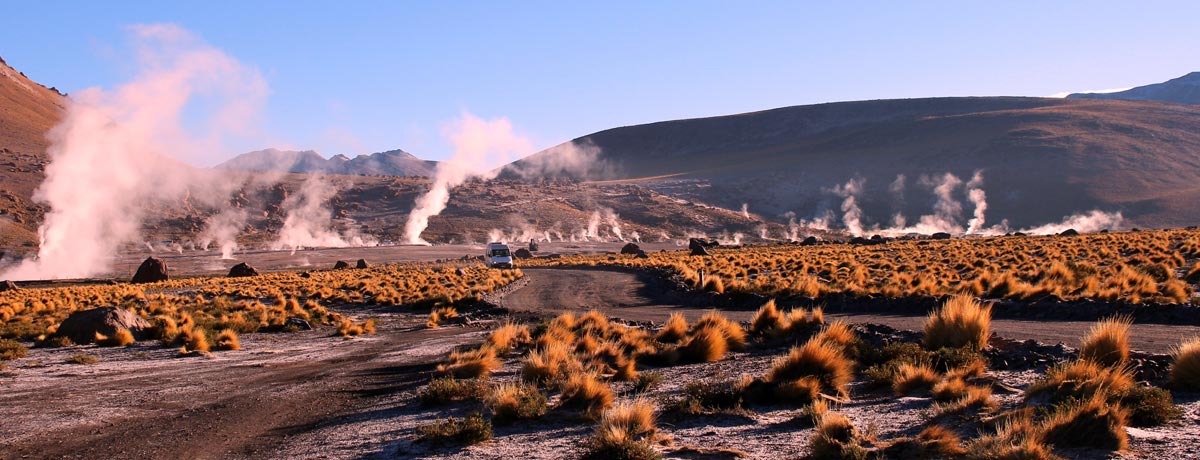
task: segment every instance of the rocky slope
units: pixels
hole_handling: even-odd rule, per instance
[[[313,173],[376,176],[432,176],[437,162],[423,160],[403,150],[394,150],[358,156],[352,159],[340,154],[327,159],[313,150],[299,151],[267,149],[242,154],[216,166],[221,169],[262,172]]]
[[[1184,76],[1159,83],[1136,87],[1123,91],[1108,93],[1076,93],[1068,95],[1067,98],[1090,99],[1111,99],[1167,102],[1181,104],[1200,104],[1200,72],[1192,72]]]

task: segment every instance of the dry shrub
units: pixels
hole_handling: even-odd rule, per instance
[[[862,444],[864,440],[862,436],[849,419],[840,413],[827,412],[817,422],[815,432],[810,442],[810,454],[808,458],[816,460],[864,459],[868,457],[868,451]]]
[[[1159,426],[1183,415],[1183,411],[1173,403],[1173,398],[1169,391],[1156,387],[1137,385],[1121,397],[1121,404],[1128,412],[1130,425],[1141,427]]]
[[[501,367],[502,363],[497,357],[495,350],[487,347],[482,347],[472,351],[460,352],[456,351],[451,353],[449,362],[438,366],[437,372],[461,379],[480,378],[487,378],[493,370]]]
[[[98,346],[105,347],[124,347],[133,344],[135,340],[131,332],[126,329],[119,329],[111,336],[106,336],[98,332],[95,335],[95,342]]]
[[[487,402],[496,423],[506,423],[517,420],[538,418],[545,414],[547,409],[547,398],[536,386],[522,383],[504,383],[492,390]]]
[[[619,381],[633,381],[638,380],[639,374],[636,368],[636,362],[634,358],[627,358],[619,362],[617,366],[616,372],[613,377],[614,380]]]
[[[155,337],[165,344],[173,343],[179,333],[179,329],[177,324],[174,319],[169,316],[163,315],[159,315],[154,318],[154,325]]]
[[[775,390],[776,397],[784,402],[792,405],[801,406],[808,405],[820,400],[819,396],[821,392],[821,383],[819,379],[814,376],[806,376],[797,380],[784,382],[778,385]]]
[[[568,377],[560,387],[562,401],[561,406],[582,409],[588,416],[598,416],[613,404],[614,396],[612,389],[595,375],[590,373],[578,373]]]
[[[848,359],[835,347],[819,340],[811,340],[800,346],[792,347],[787,355],[776,358],[766,376],[765,381],[778,385],[810,376],[816,377],[821,383],[823,390],[835,391],[838,395],[845,396],[847,392],[847,387],[853,376],[852,368],[853,363]]]
[[[542,349],[530,352],[523,361],[521,372],[522,381],[544,385],[560,380],[572,369],[581,367],[571,354],[567,344],[560,342],[555,342]]]
[[[1130,353],[1128,331],[1133,319],[1128,316],[1118,316],[1099,321],[1092,327],[1083,341],[1080,350],[1080,359],[1091,361],[1106,366],[1115,366],[1125,363],[1128,359]]]
[[[720,361],[725,355],[729,348],[729,344],[724,333],[714,327],[701,329],[690,336],[685,343],[678,348],[680,359],[690,363]]]
[[[99,359],[94,356],[85,354],[76,354],[66,359],[65,362],[69,364],[73,364],[90,365],[99,362]]]
[[[817,339],[837,347],[846,353],[858,340],[856,334],[845,321],[838,320],[830,324],[821,330],[816,336]]]
[[[676,343],[685,338],[688,330],[688,324],[686,318],[680,313],[672,313],[664,326],[657,335],[656,340],[663,343]]]
[[[193,328],[189,328],[182,333],[179,337],[184,338],[184,345],[180,350],[181,355],[197,353],[204,353],[210,351],[210,345],[208,341],[206,333],[203,329]]]
[[[905,396],[920,392],[929,392],[939,380],[939,375],[931,368],[927,366],[904,363],[900,365],[893,382],[892,387],[896,394],[900,396]]]
[[[652,372],[639,373],[633,388],[635,392],[642,393],[654,388],[661,384],[664,379],[663,375],[659,372]]]
[[[973,297],[966,295],[956,295],[947,300],[944,305],[928,316],[924,328],[924,344],[927,349],[934,350],[946,347],[953,348],[969,347],[975,350],[982,350],[986,345],[990,333],[991,307],[983,305]]]
[[[440,377],[432,380],[428,385],[417,392],[418,398],[424,406],[433,406],[457,401],[482,399],[487,392],[487,388],[483,380],[475,379],[460,380],[449,377]]]
[[[22,344],[14,340],[6,339],[0,339],[0,361],[5,361],[17,359],[24,357],[28,352],[28,348]]]
[[[697,335],[700,331],[709,330],[719,331],[724,337],[728,348],[734,350],[740,350],[744,348],[746,343],[746,332],[739,324],[730,320],[715,310],[709,312],[704,315],[691,327],[690,331],[691,335]]]
[[[784,316],[778,309],[774,299],[771,299],[758,309],[751,321],[750,332],[755,335],[766,335],[776,331],[786,329],[786,324],[784,320]]]
[[[931,425],[922,430],[916,438],[903,438],[892,441],[883,451],[883,458],[894,459],[940,459],[961,458],[967,451],[961,447],[961,440],[957,434],[939,425]]]
[[[992,412],[999,408],[999,403],[991,398],[992,392],[991,387],[981,387],[971,386],[966,388],[964,394],[960,397],[954,400],[947,402],[938,404],[935,408],[935,412],[939,415],[956,414],[961,414],[969,412]]]
[[[517,346],[531,342],[530,332],[528,326],[515,324],[509,319],[505,324],[493,331],[489,336],[486,342],[486,346],[493,348],[502,353],[505,353]]]
[[[1072,399],[1085,400],[1097,396],[1107,399],[1115,399],[1129,391],[1134,385],[1132,371],[1125,367],[1105,367],[1092,362],[1080,360],[1062,364],[1052,367],[1044,378],[1037,380],[1026,389],[1025,395],[1026,401],[1032,403],[1041,398],[1047,399],[1050,404],[1058,404]]]
[[[1200,337],[1195,337],[1184,342],[1172,352],[1174,360],[1170,368],[1170,379],[1172,384],[1179,388],[1194,391],[1200,391]]]
[[[1128,446],[1125,428],[1127,415],[1120,405],[1108,403],[1101,395],[1076,404],[1071,404],[1058,408],[1042,425],[1041,441],[1059,448],[1092,448],[1119,451],[1125,450]]]
[[[236,332],[230,329],[225,329],[218,334],[216,341],[217,341],[216,348],[218,350],[236,350],[240,349],[240,343]]]
[[[454,307],[450,306],[446,307],[440,307],[432,310],[430,314],[429,319],[425,325],[429,328],[436,328],[446,320],[458,317],[458,312]]]
[[[961,377],[947,377],[933,386],[932,395],[935,400],[942,402],[947,402],[957,400],[961,398],[967,394],[968,386]]]
[[[451,417],[428,424],[418,426],[419,441],[442,445],[474,445],[492,439],[493,435],[491,422],[483,418],[481,414],[474,413],[462,420]]]

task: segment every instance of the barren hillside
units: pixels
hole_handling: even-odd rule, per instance
[[[42,180],[48,142],[45,134],[59,121],[65,98],[55,90],[47,88],[31,80],[0,59],[0,247],[30,246],[36,244],[36,228],[43,210],[32,202],[32,192]]]
[[[615,174],[588,179],[646,179],[641,184],[734,209],[742,204],[769,215],[791,211],[803,217],[838,208],[841,198],[830,191],[854,178],[864,180],[860,200],[867,223],[886,223],[896,211],[912,217],[931,212],[934,199],[929,181],[949,171],[966,182],[977,170],[983,173],[990,221],[1008,220],[1016,227],[1054,222],[1069,214],[1096,209],[1122,212],[1130,225],[1150,227],[1192,225],[1200,222],[1200,210],[1193,205],[1200,193],[1200,108],[1151,102],[1029,98],[941,98],[931,99],[863,101],[791,107],[737,115],[664,122],[611,129],[579,138],[571,142],[596,145]],[[907,178],[907,186],[899,195],[890,190],[900,174]],[[521,161],[547,161],[550,150]]]

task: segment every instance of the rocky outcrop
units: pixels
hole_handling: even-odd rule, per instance
[[[149,257],[140,265],[130,282],[135,284],[146,283],[150,283],[169,280],[168,268],[165,262],[159,259],[153,257]]]
[[[256,269],[244,262],[236,265],[231,268],[229,274],[228,272],[228,277],[248,277],[260,275],[259,274]]]
[[[100,307],[73,313],[65,320],[61,324],[55,333],[56,336],[66,337],[76,344],[84,344],[93,342],[97,333],[107,336],[113,336],[120,329],[129,330],[137,340],[149,338],[152,327],[150,323],[131,311],[112,307]]]

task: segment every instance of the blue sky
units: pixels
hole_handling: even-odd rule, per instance
[[[0,56],[35,80],[68,92],[94,86],[111,87],[132,77],[125,25],[173,22],[262,73],[271,89],[263,117],[269,144],[352,155],[401,147],[425,158],[443,159],[452,149],[440,136],[440,128],[466,110],[485,118],[504,116],[539,149],[606,128],[671,119],[729,114],[792,105],[862,99],[1001,95],[1044,96],[1066,91],[1110,89],[1163,81],[1200,68],[1200,2],[823,2],[542,2],[222,2],[126,2],[23,2],[6,5],[0,35]],[[270,145],[238,145],[246,150]]]

